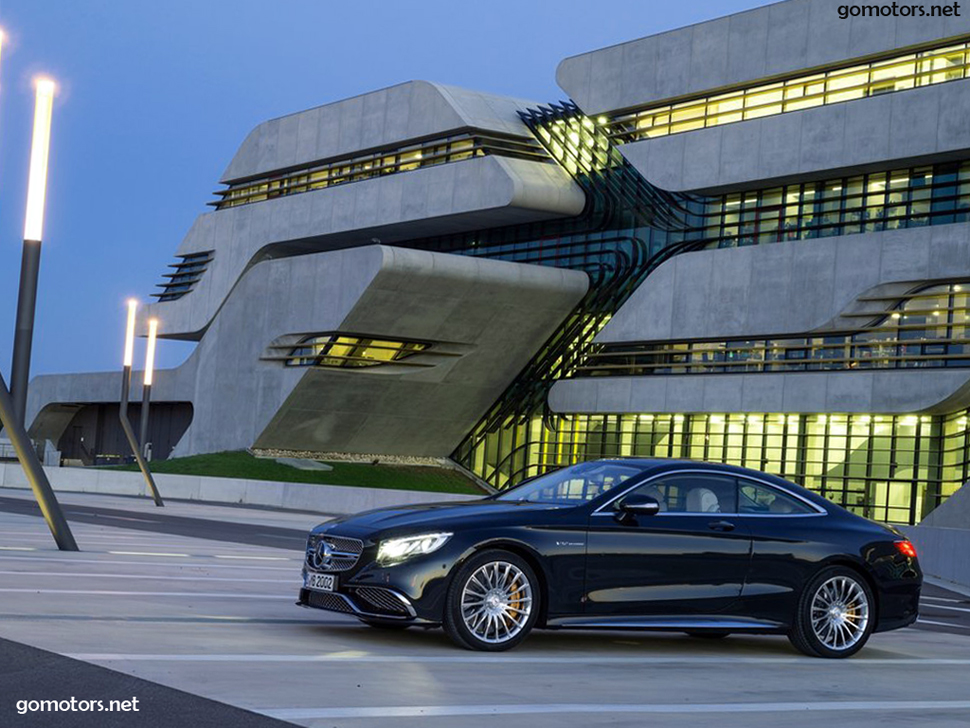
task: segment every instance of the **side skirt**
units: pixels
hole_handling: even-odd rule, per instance
[[[675,631],[701,631],[705,630],[758,633],[785,633],[788,627],[778,622],[745,618],[702,615],[686,617],[681,615],[673,616],[616,616],[606,615],[593,617],[588,616],[550,618],[547,622],[548,628],[575,629],[625,629]]]

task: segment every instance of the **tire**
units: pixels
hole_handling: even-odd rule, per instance
[[[370,620],[366,619],[359,620],[364,624],[377,629],[392,631],[402,631],[413,625],[409,623]]]
[[[716,631],[712,630],[710,631],[688,631],[686,634],[694,638],[708,639],[710,640],[719,639],[727,637],[730,633],[726,631]]]
[[[803,653],[810,656],[836,659],[849,657],[861,650],[868,640],[875,626],[875,602],[872,592],[865,579],[856,571],[846,567],[835,566],[824,568],[809,581],[800,596],[796,614],[788,636],[792,644]]]
[[[508,551],[493,549],[476,554],[463,564],[454,575],[447,595],[443,618],[443,630],[457,645],[466,649],[485,651],[504,651],[516,646],[528,636],[537,620],[541,603],[539,582],[534,571],[524,559]]]

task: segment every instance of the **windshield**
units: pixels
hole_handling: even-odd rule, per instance
[[[614,462],[588,462],[558,470],[531,480],[496,497],[497,500],[556,504],[563,505],[578,505],[592,500],[641,473],[642,469],[634,465]]]

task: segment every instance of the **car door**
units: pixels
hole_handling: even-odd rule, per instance
[[[707,471],[675,471],[649,480],[591,514],[587,544],[585,611],[586,615],[645,615],[711,614],[723,611],[739,598],[750,560],[751,540],[749,533],[736,517],[737,492],[735,478]],[[661,503],[661,512],[624,519],[617,508],[622,499],[634,494],[652,496]]]
[[[830,551],[824,544],[832,537],[825,532],[826,522],[824,510],[808,501],[769,483],[738,477],[739,520],[752,536],[752,558],[742,595],[746,615],[776,620],[779,615],[789,615],[793,613],[804,584],[818,568],[818,564]]]

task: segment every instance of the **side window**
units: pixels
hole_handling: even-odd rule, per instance
[[[735,513],[737,508],[735,478],[703,473],[676,473],[653,480],[634,490],[634,494],[649,496],[657,499],[661,507],[661,512],[680,513]]]
[[[746,514],[809,514],[814,512],[809,506],[771,487],[747,480],[738,479],[739,512]]]

